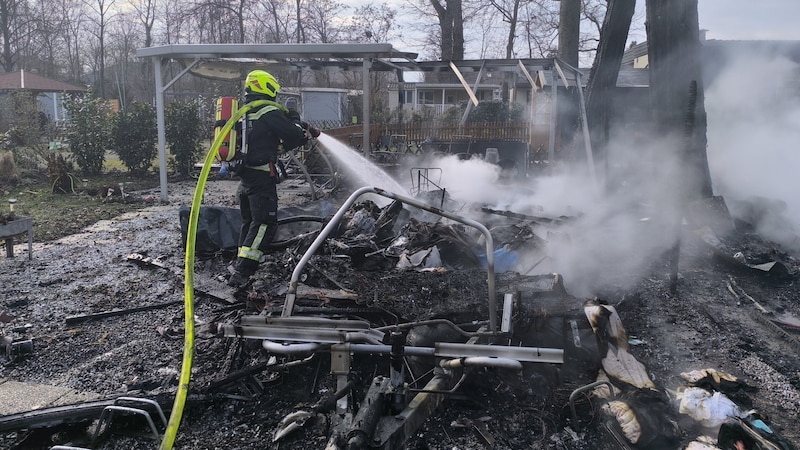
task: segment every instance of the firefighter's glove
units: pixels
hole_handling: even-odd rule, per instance
[[[219,128],[225,126],[225,125],[227,122],[227,120],[223,119],[219,119],[221,120],[216,120],[214,123],[214,128]]]
[[[320,136],[321,132],[320,130],[312,126],[307,124],[306,127],[306,135],[311,138],[317,138]]]
[[[293,121],[297,123],[302,123],[302,120],[300,115],[298,111],[293,109],[288,111],[287,116]]]

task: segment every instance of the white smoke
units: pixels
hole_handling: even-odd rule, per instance
[[[546,217],[568,216],[572,219],[558,227],[539,226],[534,231],[546,241],[546,245],[529,254],[522,255],[514,270],[530,274],[556,272],[563,275],[568,288],[573,295],[595,295],[608,288],[623,287],[645,275],[667,277],[666,255],[676,242],[679,228],[676,208],[683,170],[673,157],[681,151],[681,139],[658,139],[650,134],[624,130],[612,136],[609,154],[609,192],[600,192],[605,180],[594,181],[585,169],[561,168],[559,172],[535,176],[521,183],[511,184],[501,179],[498,167],[479,160],[462,161],[454,157],[441,158],[433,164],[443,169],[441,184],[453,198],[466,204],[483,204],[495,209]],[[715,195],[723,196],[731,212],[752,221],[762,235],[789,250],[799,254],[800,197],[793,195],[800,187],[800,178],[796,173],[800,161],[800,109],[797,102],[800,86],[797,65],[785,59],[759,59],[749,55],[740,62],[732,64],[706,87],[705,103],[708,119],[708,157]],[[605,167],[598,167],[598,173],[605,173]]]
[[[732,212],[740,218],[753,224],[761,235],[781,245],[788,251],[796,255],[800,254],[798,239],[798,224],[800,220],[800,198],[795,194],[800,186],[797,170],[800,165],[800,103],[800,69],[797,64],[782,57],[769,57],[747,54],[728,65],[707,87],[705,103],[708,115],[708,157],[715,193],[724,196]]]
[[[650,143],[651,148],[615,146],[616,157],[627,162],[628,177],[617,181],[622,185],[609,194],[602,189],[603,180],[595,180],[585,167],[580,169],[563,167],[556,173],[534,176],[526,180],[514,182],[502,178],[498,167],[478,159],[463,161],[451,155],[432,163],[443,170],[442,184],[453,199],[467,205],[484,205],[492,209],[545,218],[563,220],[552,226],[541,220],[533,231],[546,242],[545,246],[521,255],[514,270],[527,274],[557,272],[564,276],[568,289],[575,295],[590,295],[610,286],[619,286],[636,280],[647,267],[647,262],[660,255],[674,243],[677,235],[675,216],[662,212],[673,207],[676,188],[673,165],[663,158],[668,152],[656,150],[658,143]],[[654,155],[662,155],[659,161],[654,161]]]

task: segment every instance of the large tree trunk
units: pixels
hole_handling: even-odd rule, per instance
[[[462,0],[448,0],[448,9],[452,10],[453,32],[452,45],[453,43],[451,59],[456,61],[464,59],[465,44],[464,39],[464,26]]]
[[[463,17],[462,0],[445,0],[443,5],[440,0],[430,0],[431,4],[436,12],[439,21],[441,33],[441,60],[446,61],[454,61],[463,60],[464,52]]]
[[[561,60],[574,67],[578,68],[578,54],[579,48],[580,26],[581,0],[560,0],[560,7],[558,55]]]
[[[706,152],[707,140],[706,134],[707,126],[701,70],[701,46],[699,37],[698,0],[647,0],[647,21],[648,53],[650,68],[650,85],[653,116],[656,129],[675,150],[680,170],[678,184],[684,202],[713,195]],[[691,137],[685,137],[687,113],[692,82],[697,82],[696,103]]]
[[[635,0],[609,0],[600,36],[599,44],[594,63],[587,84],[587,100],[586,109],[592,147],[594,152],[595,162],[599,165],[607,167],[607,146],[609,127],[608,107],[615,91],[622,58],[624,53],[630,27],[635,9]]]

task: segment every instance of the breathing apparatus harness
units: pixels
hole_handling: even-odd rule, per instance
[[[248,159],[248,154],[249,148],[247,140],[249,131],[251,127],[251,114],[246,113],[241,116],[241,130],[240,135],[241,142],[238,147],[238,151],[230,152],[226,161],[222,161],[221,174],[225,174],[229,172],[235,175],[239,174],[245,167],[249,167],[259,170],[269,170],[270,174],[276,178],[276,182],[280,182],[281,177],[285,178],[285,169],[278,158],[275,162],[271,161],[264,163],[252,164]],[[290,111],[283,105],[275,101],[264,99],[258,99],[246,103],[241,109],[248,111],[252,109],[259,109],[255,114],[260,113],[261,114],[276,110],[280,110],[286,114],[290,114]],[[280,170],[280,174],[276,169],[276,165]]]

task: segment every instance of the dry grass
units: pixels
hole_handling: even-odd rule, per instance
[[[34,238],[36,242],[51,241],[78,232],[87,226],[101,220],[111,219],[125,212],[138,210],[148,205],[138,201],[122,202],[119,197],[106,198],[107,186],[118,186],[121,182],[130,183],[125,189],[136,190],[148,189],[158,186],[158,175],[150,175],[146,178],[134,178],[125,173],[109,173],[103,175],[86,178],[86,186],[81,178],[70,176],[71,183],[66,193],[53,193],[53,186],[44,178],[38,181],[27,181],[23,184],[9,185],[0,184],[0,190],[5,198],[16,198],[15,212],[17,216],[32,217],[34,224]],[[0,208],[6,207],[2,201]]]
[[[18,181],[19,176],[13,154],[12,152],[8,151],[0,155],[0,183],[7,183],[12,184]]]

